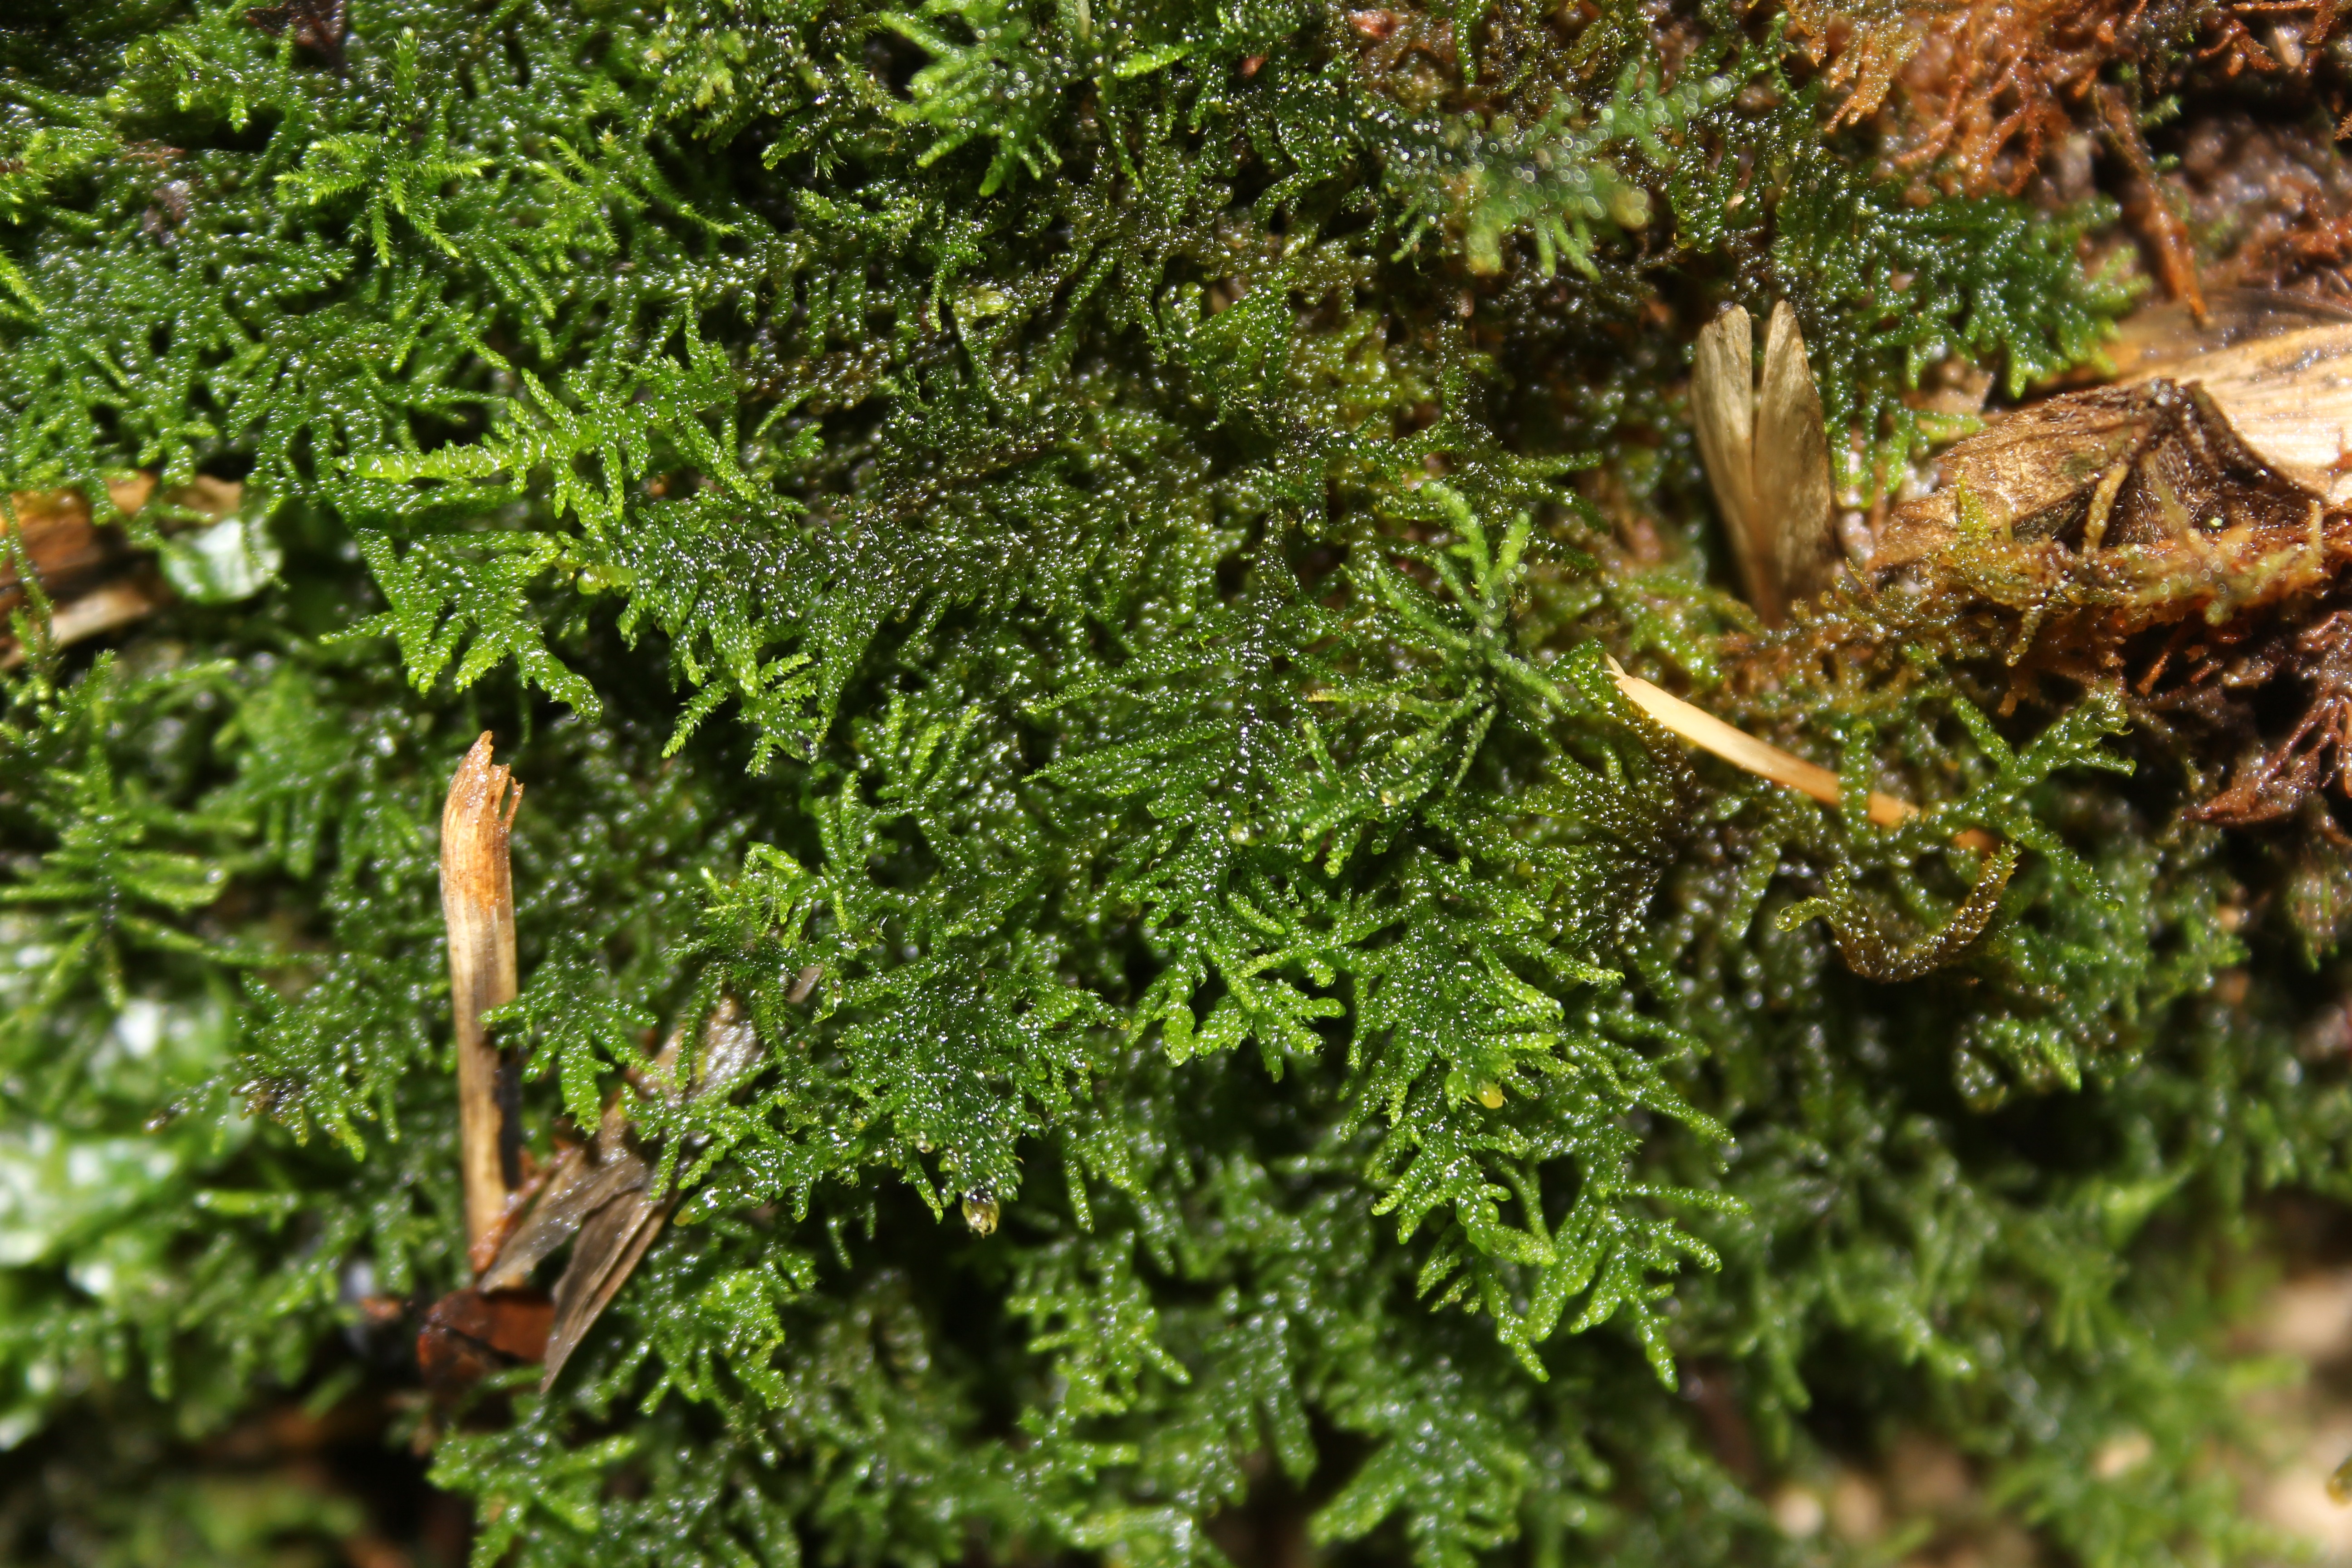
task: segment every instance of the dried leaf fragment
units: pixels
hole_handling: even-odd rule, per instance
[[[550,1333],[541,1388],[548,1389],[664,1227],[673,1204],[672,1197],[640,1190],[594,1209],[582,1227],[572,1258],[554,1288],[554,1321]]]
[[[485,1290],[519,1289],[537,1266],[575,1234],[589,1215],[610,1200],[644,1189],[650,1178],[650,1168],[627,1142],[627,1114],[617,1098],[606,1110],[603,1125],[593,1142],[565,1146],[528,1211],[501,1242],[491,1263],[483,1269],[479,1282]]]
[[[1832,520],[1833,491],[1822,405],[1793,310],[1784,300],[1776,306],[1769,323],[1760,384],[1753,369],[1752,326],[1745,310],[1733,306],[1701,331],[1695,348],[1691,396],[1699,446],[1747,595],[1767,626],[1785,625],[1790,603],[1817,595],[1830,584],[1839,561]]]
[[[593,1141],[563,1151],[527,1214],[501,1246],[479,1281],[484,1291],[510,1291],[522,1286],[538,1265],[576,1235],[572,1254],[553,1291],[553,1318],[546,1343],[542,1388],[549,1387],[662,1230],[676,1200],[674,1192],[654,1189],[654,1163],[639,1147],[622,1097],[615,1094]],[[757,1065],[761,1050],[755,1029],[733,998],[723,996],[705,1020],[689,1086],[678,1080],[683,1034],[673,1036],[647,1071],[631,1079],[669,1098],[724,1094]]]
[[[1745,310],[1735,305],[1701,330],[1695,344],[1691,393],[1696,432],[1705,467],[1723,520],[1741,580],[1752,595],[1764,568],[1754,554],[1755,536],[1750,524],[1756,511],[1753,463],[1755,409],[1751,324]]]

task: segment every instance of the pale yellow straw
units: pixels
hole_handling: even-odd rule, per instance
[[[1665,729],[1733,764],[1835,808],[1842,800],[1842,785],[1838,774],[1765,742],[1643,679],[1625,673],[1612,658],[1608,666],[1622,693]],[[1912,803],[1874,790],[1867,796],[1866,814],[1870,821],[1885,827],[1896,826],[1917,813]],[[1979,828],[1968,828],[1953,837],[1956,845],[1979,853],[1990,852],[1999,841]]]

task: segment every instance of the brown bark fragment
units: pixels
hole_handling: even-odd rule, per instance
[[[543,1295],[529,1292],[485,1292],[468,1288],[450,1293],[429,1308],[418,1331],[417,1352],[420,1370],[428,1388],[444,1398],[456,1395],[489,1374],[520,1363],[537,1362],[543,1356],[554,1314],[553,1304]]]

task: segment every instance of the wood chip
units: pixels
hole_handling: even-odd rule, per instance
[[[173,595],[146,552],[134,549],[120,527],[97,524],[88,500],[78,490],[16,491],[7,498],[22,554],[51,611],[47,633],[53,646],[63,647],[131,624],[171,602]],[[236,515],[243,502],[243,486],[202,476],[164,493],[165,503],[215,520]],[[0,547],[0,669],[22,665],[26,651],[4,630],[6,617],[28,598],[16,551]],[[109,499],[124,514],[139,512],[156,496],[156,478],[140,471],[109,482]]]

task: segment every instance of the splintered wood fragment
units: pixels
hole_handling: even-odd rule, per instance
[[[462,1175],[469,1251],[500,1228],[510,1191],[520,1181],[516,1068],[485,1039],[482,1014],[514,998],[518,991],[509,835],[523,791],[506,767],[492,764],[492,735],[485,731],[462,761],[448,789],[442,823],[441,877],[457,1049]]]
[[[2352,499],[2352,310],[2323,301],[2257,289],[2216,290],[2201,321],[2179,305],[2141,311],[2126,323],[2111,351],[2122,385],[2141,385],[2158,378],[2200,385],[2244,444],[2294,481],[2336,505]]]
[[[1643,679],[1627,674],[1611,659],[1610,668],[1621,693],[1664,728],[1732,764],[1835,808],[1842,802],[1843,789],[1838,774],[1761,741]],[[1866,798],[1866,816],[1874,825],[1892,828],[1917,814],[1912,803],[1874,790]],[[1980,854],[1993,849],[1999,841],[1982,829],[1968,828],[1954,837],[1957,846]]]
[[[132,574],[53,605],[48,631],[52,643],[61,647],[140,620],[169,602],[170,595],[164,584],[149,574]],[[0,662],[11,667],[23,661],[23,651],[12,645],[0,657]]]

